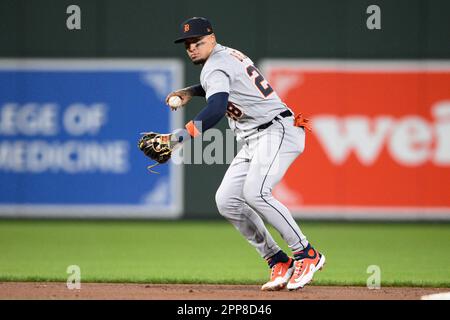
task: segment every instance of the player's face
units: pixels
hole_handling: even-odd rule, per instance
[[[185,47],[188,55],[191,60],[194,64],[204,64],[208,58],[212,51],[216,43],[215,36],[212,34],[206,36],[194,38],[190,38],[185,40]]]

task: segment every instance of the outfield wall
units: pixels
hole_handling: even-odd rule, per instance
[[[183,125],[182,112],[171,112],[164,104],[167,93],[182,86],[182,64],[175,59],[0,59],[0,137],[0,215],[8,217],[60,217],[177,218],[183,214],[183,166],[172,162],[157,168],[158,174],[150,174],[146,168],[150,163],[136,146],[140,133],[148,130],[149,124],[156,132],[168,132]]]
[[[288,105],[294,110],[309,115],[313,131],[307,135],[306,152],[292,166],[284,178],[274,190],[274,195],[282,200],[299,217],[321,218],[424,219],[448,219],[450,206],[450,188],[446,187],[450,181],[450,61],[442,60],[329,60],[266,59],[260,64],[270,82]]]
[[[145,172],[146,162],[135,149],[133,140],[141,130],[163,130],[190,120],[205,104],[198,98],[172,121],[160,97],[173,86],[197,83],[200,69],[187,61],[182,47],[173,44],[180,22],[191,16],[207,16],[212,22],[220,43],[245,51],[267,74],[267,78],[293,109],[311,116],[314,132],[308,136],[306,153],[296,163],[275,193],[287,203],[299,218],[450,219],[448,116],[448,68],[450,57],[450,22],[445,13],[450,11],[450,3],[444,0],[348,1],[241,1],[213,2],[209,1],[81,0],[75,3],[81,8],[81,30],[68,30],[66,23],[68,6],[75,2],[62,0],[0,0],[0,55],[4,85],[0,89],[0,108],[20,110],[32,102],[42,111],[45,103],[57,103],[47,109],[59,112],[55,116],[61,125],[58,132],[32,134],[0,130],[4,168],[0,170],[1,187],[0,208],[3,216],[69,215],[135,217],[158,217],[219,218],[214,201],[214,195],[228,164],[191,164],[183,166],[183,173],[174,179],[169,166],[161,167],[163,182]],[[53,167],[44,172],[11,172],[17,163],[9,158],[11,142],[26,139],[48,144],[85,140],[104,145],[108,141],[122,141],[129,161],[126,174],[120,164],[105,174],[100,167],[90,172],[78,173],[74,182],[74,173],[59,172]],[[27,77],[34,82],[20,83],[20,77],[38,58],[47,60],[47,66],[60,62],[76,76],[75,60],[98,60],[97,69],[80,83],[98,83],[71,92],[64,77],[43,82],[39,78]],[[145,78],[146,67],[142,67],[122,83],[94,80],[101,76],[98,66],[111,59],[118,63],[126,61],[129,69],[137,60],[164,65],[161,59],[167,59],[180,67],[170,75],[171,84],[166,84],[161,77]],[[64,127],[64,114],[75,101],[89,108],[98,103],[108,105],[108,121],[98,132],[87,132],[74,137]],[[381,29],[367,29],[367,8],[374,3],[381,9]],[[95,97],[102,81],[105,85],[104,90],[117,91],[117,97],[109,101],[107,95]],[[223,132],[227,125],[224,120],[218,126]],[[143,202],[151,205],[140,214]],[[143,85],[150,91],[138,93]],[[58,209],[48,211],[48,203]]]

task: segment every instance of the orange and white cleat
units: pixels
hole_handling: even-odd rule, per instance
[[[287,262],[279,262],[274,265],[271,269],[270,281],[264,284],[261,288],[262,291],[276,291],[285,288],[294,271],[294,260],[289,257]]]
[[[294,254],[295,258],[294,265],[295,270],[293,275],[290,279],[287,285],[287,290],[296,290],[303,287],[312,281],[314,273],[322,269],[325,263],[325,256],[319,252],[309,245],[302,251]]]

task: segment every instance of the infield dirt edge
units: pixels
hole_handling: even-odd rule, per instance
[[[60,282],[0,282],[0,299],[8,299],[57,300],[61,299],[76,300],[89,300],[93,299],[102,300],[115,300],[119,299],[130,300],[138,299],[145,300],[419,300],[423,296],[438,293],[449,292],[450,288],[404,287],[382,287],[378,289],[370,289],[366,287],[348,286],[308,286],[303,289],[291,292],[286,290],[275,292],[262,292],[259,285],[235,285],[191,284],[147,284],[125,283],[81,283],[81,289],[68,289],[66,283]]]

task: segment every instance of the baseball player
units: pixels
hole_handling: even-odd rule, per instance
[[[180,106],[186,105],[193,96],[205,97],[208,105],[183,129],[179,129],[169,134],[152,133],[140,139],[139,147],[149,156],[161,163],[167,161],[173,148],[192,138],[198,137],[201,133],[215,125],[226,115],[230,126],[239,140],[243,140],[243,146],[230,165],[216,193],[216,201],[219,212],[230,221],[267,262],[271,270],[270,280],[262,286],[261,290],[279,290],[285,287],[290,290],[302,288],[313,279],[314,273],[322,268],[325,262],[325,256],[311,246],[286,207],[272,196],[272,189],[280,181],[291,164],[303,152],[305,145],[305,127],[309,129],[307,120],[300,115],[295,117],[291,110],[285,105],[251,60],[239,51],[218,44],[210,22],[203,17],[192,17],[181,24],[180,36],[174,43],[184,43],[187,54],[194,64],[203,66],[200,77],[200,84],[195,85],[170,93],[165,101],[169,104],[170,97],[177,96],[181,98]],[[275,241],[265,226],[264,220],[275,227],[292,251],[292,257],[288,256]]]

